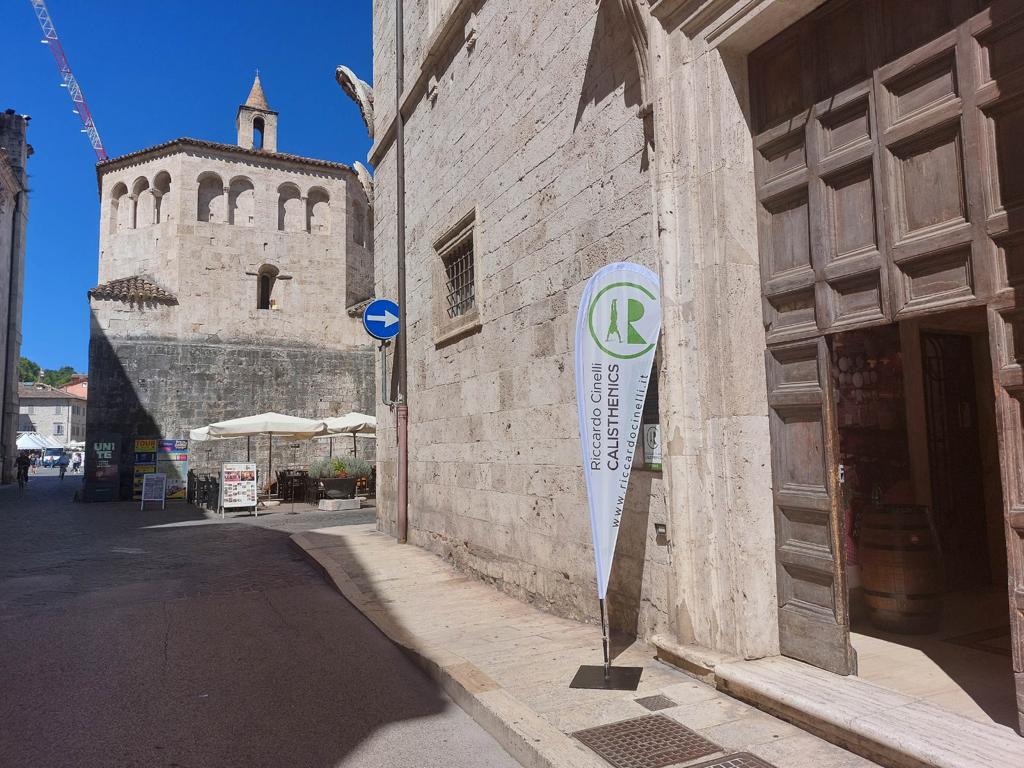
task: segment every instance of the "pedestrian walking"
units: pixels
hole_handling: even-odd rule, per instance
[[[27,452],[20,452],[16,460],[17,473],[17,477],[19,488],[23,487],[28,481],[29,468],[32,463],[32,459]]]
[[[73,453],[72,464],[72,472],[76,474],[80,471],[81,466],[83,457],[81,452],[77,451]]]
[[[69,455],[65,452],[60,455],[57,462],[59,469],[60,479],[64,478],[67,470],[70,463],[70,459]]]

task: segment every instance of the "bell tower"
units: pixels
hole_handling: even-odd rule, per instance
[[[236,122],[239,147],[266,151],[277,152],[277,127],[278,113],[269,108],[257,71],[251,90],[245,103],[238,108]]]

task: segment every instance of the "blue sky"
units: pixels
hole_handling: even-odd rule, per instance
[[[346,64],[366,81],[372,81],[371,0],[322,0],[310,3],[258,0],[241,3],[176,0],[46,0],[58,34],[91,109],[108,154],[113,157],[182,136],[235,143],[235,110],[246,98],[257,66],[270,106],[280,113],[278,148],[284,152],[343,162],[364,161],[370,144],[356,106],[346,98],[332,76],[337,64]],[[0,107],[32,116],[28,137],[36,152],[29,162],[31,196],[26,265],[22,354],[48,369],[68,365],[87,371],[89,319],[86,291],[96,283],[98,251],[98,204],[94,154],[67,97],[29,1],[11,0],[0,11]]]

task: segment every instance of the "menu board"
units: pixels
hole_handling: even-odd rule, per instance
[[[255,507],[257,503],[256,463],[224,463],[222,467],[221,490],[221,508]]]

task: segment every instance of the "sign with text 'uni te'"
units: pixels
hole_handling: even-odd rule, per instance
[[[575,343],[575,370],[582,454],[595,556],[599,599],[604,600],[610,576],[613,556],[635,451],[643,438],[641,426],[644,405],[661,324],[660,287],[658,276],[649,269],[629,263],[615,263],[601,269],[593,275],[584,289],[578,314]]]

